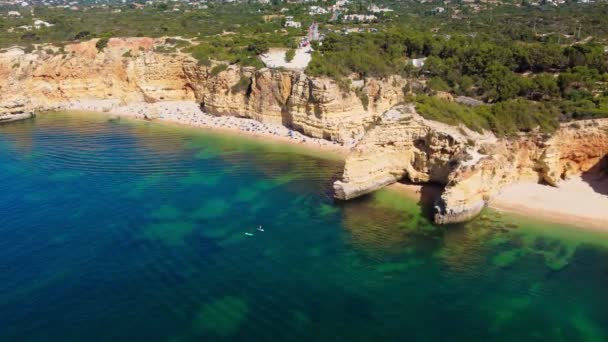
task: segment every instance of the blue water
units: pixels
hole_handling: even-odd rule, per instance
[[[168,125],[110,119],[102,115],[57,113],[0,126],[0,341],[202,341],[225,340],[266,341],[370,341],[436,340],[447,341],[529,340],[608,341],[608,238],[606,234],[487,212],[466,226],[436,227],[429,222],[416,201],[387,190],[347,203],[334,203],[330,184],[341,172],[341,161],[306,151],[250,139],[213,134]],[[263,224],[264,232],[254,229]]]

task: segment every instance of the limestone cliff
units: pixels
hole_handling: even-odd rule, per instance
[[[440,123],[426,120],[416,113],[413,106],[398,106],[384,113],[375,123],[374,128],[370,130],[356,146],[346,160],[343,178],[334,184],[335,194],[338,199],[350,199],[395,182],[407,176],[411,181],[423,183],[427,182],[446,183],[449,175],[454,167],[458,164],[457,159],[465,154],[467,148],[467,137],[454,128]],[[468,134],[475,135],[474,131]]]
[[[111,100],[115,103],[149,102],[179,100],[190,100],[199,102],[207,113],[217,115],[227,115],[247,117],[267,123],[275,123],[287,125],[310,136],[346,143],[357,139],[362,136],[368,123],[401,100],[405,80],[397,77],[381,80],[370,79],[356,88],[341,89],[337,83],[329,79],[308,77],[301,72],[264,69],[260,70],[230,66],[225,70],[214,73],[211,67],[201,66],[187,54],[155,52],[157,47],[163,44],[164,39],[137,38],[109,39],[108,46],[101,52],[97,51],[94,40],[65,46],[63,50],[49,46],[29,54],[17,49],[0,54],[0,112],[33,111],[61,106],[77,101],[88,100]],[[370,101],[366,109],[356,94],[365,94]]]
[[[561,180],[571,175],[589,170],[608,154],[608,119],[583,121],[564,125],[551,137],[535,134],[509,139],[497,139],[490,134],[481,135],[462,127],[458,128],[423,119],[412,106],[400,106],[392,109],[380,117],[374,128],[369,131],[347,157],[343,178],[334,184],[335,196],[340,199],[349,199],[375,190],[389,184],[405,179],[418,183],[434,182],[446,187],[435,207],[435,222],[444,224],[465,221],[478,214],[492,196],[507,184],[523,179],[545,182],[557,186]]]

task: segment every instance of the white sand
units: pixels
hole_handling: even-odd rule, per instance
[[[608,230],[608,176],[585,176],[585,180],[578,176],[561,183],[559,188],[530,182],[519,182],[506,187],[490,201],[489,206],[497,210],[509,212],[545,221],[601,230]],[[412,198],[419,200],[422,196],[423,186],[418,184],[411,184],[395,183],[387,188],[401,192]],[[440,186],[428,185],[424,192],[430,201],[439,197],[442,191]]]
[[[519,213],[533,217],[545,219],[554,222],[608,230],[608,177],[595,176],[590,178],[586,176],[584,180],[580,177],[574,177],[561,183],[559,188],[528,182],[516,183],[506,187],[490,201],[490,206],[497,209]]]
[[[300,48],[295,50],[296,52],[294,57],[291,62],[286,62],[285,57],[287,49],[281,49],[277,48],[271,49],[266,53],[260,56],[265,65],[270,68],[274,68],[283,67],[287,69],[304,70],[307,66],[311,60],[312,56],[312,50],[309,45],[308,47]]]

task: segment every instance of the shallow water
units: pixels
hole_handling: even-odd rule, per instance
[[[203,340],[331,340],[336,341],[407,340],[608,340],[608,235],[487,212],[465,226],[435,227],[424,217],[417,202],[387,190],[347,203],[333,203],[330,185],[340,172],[340,162],[299,150],[238,137],[217,135],[167,125],[109,119],[105,116],[58,113],[0,127],[0,341],[143,340],[176,341]],[[265,232],[254,230],[261,223]]]

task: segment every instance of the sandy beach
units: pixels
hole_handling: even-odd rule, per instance
[[[343,156],[347,154],[352,145],[344,145],[323,139],[309,137],[299,132],[281,125],[264,123],[252,119],[229,116],[215,116],[204,113],[196,102],[190,101],[168,101],[152,103],[132,103],[124,105],[114,100],[81,100],[62,105],[62,109],[68,110],[102,112],[107,114],[138,119],[145,119],[153,121],[160,121],[192,127],[199,127],[232,134],[238,134],[261,139],[269,140],[322,150]]]
[[[490,206],[498,210],[516,213],[553,222],[604,230],[608,230],[608,176],[601,177],[597,175],[583,177],[577,176],[562,182],[559,188],[530,182],[524,182],[516,183],[506,187],[490,202]]]
[[[519,182],[506,187],[489,202],[489,207],[499,211],[512,213],[545,221],[593,229],[608,231],[608,176],[595,176],[576,176],[562,182],[559,188],[531,182]],[[407,196],[418,200],[424,196],[431,202],[441,194],[440,186],[429,185],[425,186],[417,184],[396,183],[387,187],[392,190],[401,192]]]
[[[574,177],[561,183],[559,188],[530,182],[519,182],[506,187],[490,201],[489,206],[500,211],[511,212],[552,222],[597,229],[608,230],[608,177]],[[233,134],[237,134],[322,150],[336,154],[343,158],[353,145],[347,146],[321,139],[309,137],[281,125],[262,123],[252,119],[227,116],[214,116],[203,113],[195,101],[171,101],[152,103],[134,103],[123,105],[114,100],[88,100],[69,103],[61,107],[67,110],[78,110],[104,112],[113,115],[142,119],[157,120],[192,127],[199,127]],[[440,195],[440,188],[432,185],[426,186],[398,183],[388,187],[417,199],[423,197],[432,198]]]

